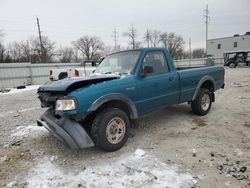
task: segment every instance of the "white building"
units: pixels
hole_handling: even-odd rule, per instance
[[[250,32],[246,32],[246,34],[242,35],[236,34],[233,36],[229,37],[217,38],[213,39],[209,39],[207,42],[207,54],[210,55],[211,55],[216,58],[223,58],[223,54],[227,52],[233,52],[246,51],[250,51]]]

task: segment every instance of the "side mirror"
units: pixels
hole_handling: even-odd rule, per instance
[[[150,74],[153,73],[153,67],[151,66],[146,66],[142,68],[139,74],[140,77],[144,77],[148,75],[146,74]]]

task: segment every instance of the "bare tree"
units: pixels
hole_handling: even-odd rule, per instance
[[[95,36],[90,36],[86,35],[75,41],[74,40],[73,44],[77,49],[81,51],[84,57],[86,57],[87,60],[91,60],[96,54],[98,51],[103,49],[103,43],[99,38]]]
[[[157,47],[158,43],[159,45],[160,37],[160,31],[156,30],[154,30],[150,33],[152,33],[151,36],[151,43],[152,47]]]
[[[186,56],[187,52],[185,52],[183,48],[181,48],[177,50],[174,57],[176,59],[181,59],[185,58],[185,54]]]
[[[4,35],[3,31],[1,29],[0,32],[0,43],[1,41],[1,40]]]
[[[182,37],[177,35],[174,33],[170,33],[168,38],[169,40],[169,48],[168,48],[172,57],[174,57],[177,51],[183,48],[183,46],[185,43],[185,42]]]
[[[40,42],[38,37],[34,37],[30,39],[31,49],[33,51],[37,53],[39,57],[40,62],[47,63],[51,61],[54,54],[55,44],[54,42],[51,42],[47,36],[42,36],[42,48],[43,50],[41,52]]]
[[[172,32],[168,34],[166,33],[164,33],[160,35],[160,41],[162,42],[163,46],[167,48],[169,51],[171,56],[175,58],[177,51],[180,51],[178,50],[183,49],[183,44],[184,46],[185,42],[181,36],[175,34],[175,33]]]
[[[23,56],[24,61],[31,62],[32,62],[32,51],[30,43],[30,41],[28,40],[24,41],[21,41],[20,44],[19,43],[22,53],[22,58]]]
[[[74,58],[74,51],[72,47],[65,47],[59,50],[60,56],[60,61],[63,63],[68,62],[72,62]]]
[[[41,52],[40,44],[39,42],[39,38],[37,37],[31,37],[29,40],[18,42],[15,41],[11,43],[6,48],[1,44],[1,40],[0,43],[0,62],[26,62],[30,61],[31,62],[42,62],[46,63],[51,61],[54,54],[54,52],[55,46],[54,48],[55,43],[51,42],[47,36],[43,36],[42,38],[43,44],[43,52]],[[0,31],[0,40],[3,35],[3,34],[1,30]]]
[[[8,52],[8,53],[13,62],[17,62],[21,61],[22,55],[20,46],[18,42],[15,41],[11,43],[7,46]]]
[[[3,62],[4,62],[4,54],[5,50],[4,46],[1,42],[2,36],[3,38],[3,33],[1,29],[0,31],[0,63]]]
[[[203,48],[196,48],[198,49],[194,49],[192,53],[192,57],[195,58],[204,58],[206,55],[205,49]]]
[[[103,46],[103,50],[102,50],[104,54],[102,55],[106,56],[110,54],[116,50],[117,49],[113,48],[111,47],[113,46],[105,45]]]
[[[168,33],[166,32],[162,33],[161,32],[159,42],[162,42],[163,45],[166,49],[168,46]]]
[[[133,47],[131,48],[134,49],[135,49],[139,47],[140,46],[140,42],[137,42],[136,40],[137,36],[137,32],[132,23],[131,27],[128,28],[128,32],[124,32],[123,35],[128,37],[129,39],[129,46]]]
[[[3,63],[4,61],[4,54],[5,50],[4,45],[0,43],[0,63]]]
[[[79,50],[75,47],[73,47],[73,53],[74,51],[73,56],[73,61],[76,62],[80,62],[79,55]]]

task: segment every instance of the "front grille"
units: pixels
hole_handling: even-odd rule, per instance
[[[39,91],[38,94],[38,98],[39,98],[41,102],[41,106],[44,107],[54,108],[55,106],[55,104],[56,100],[60,97],[62,97],[65,96],[61,93],[55,92],[43,92]]]

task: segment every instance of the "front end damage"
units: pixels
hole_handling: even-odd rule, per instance
[[[45,112],[37,122],[38,126],[42,126],[44,127],[60,140],[66,143],[70,148],[75,149],[79,149],[86,148],[94,146],[94,144],[88,134],[82,126],[76,121],[65,116],[61,115],[55,115],[53,109],[50,109]]]
[[[79,149],[86,148],[94,146],[94,144],[88,134],[80,123],[74,118],[66,116],[62,113],[55,113],[55,104],[58,99],[65,96],[65,92],[44,91],[40,91],[39,89],[38,94],[38,98],[39,98],[41,102],[41,106],[48,109],[37,121],[38,126],[42,126],[44,127],[55,136],[60,140],[66,143],[70,148],[75,149]]]
[[[50,83],[39,87],[38,92],[38,97],[41,102],[41,107],[50,109],[46,111],[37,122],[38,126],[43,126],[62,141],[63,141],[73,149],[79,149],[86,148],[94,146],[94,144],[90,137],[82,125],[77,122],[81,122],[85,118],[84,114],[77,114],[73,117],[64,115],[64,113],[56,111],[55,114],[55,109],[56,101],[67,96],[71,92],[77,89],[100,83],[105,81],[105,82],[121,78],[117,75],[95,75],[93,76],[87,77],[71,78]]]

